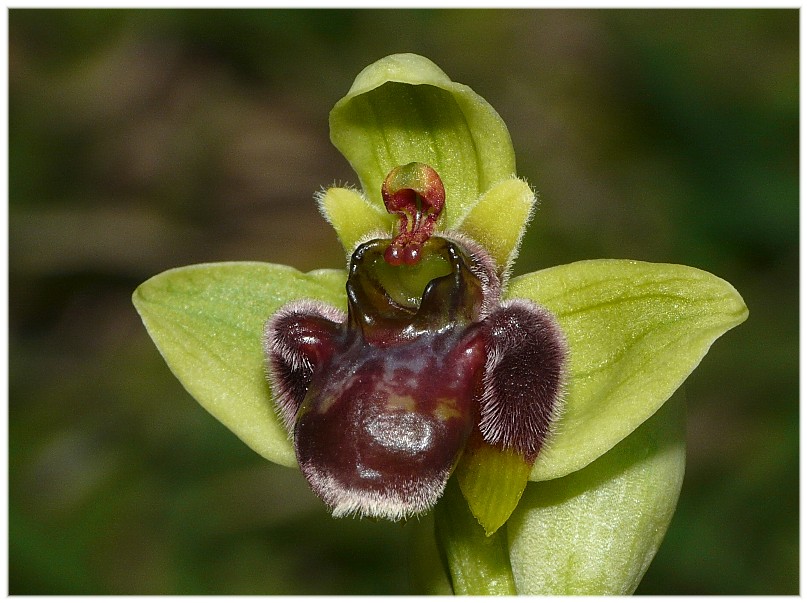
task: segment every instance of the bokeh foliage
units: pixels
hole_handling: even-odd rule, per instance
[[[170,267],[208,261],[257,260],[290,264],[301,270],[345,265],[334,231],[318,216],[312,193],[326,185],[358,182],[328,138],[327,114],[363,66],[392,52],[415,52],[430,57],[456,81],[470,85],[496,108],[512,131],[519,174],[536,187],[542,201],[515,266],[515,274],[581,259],[612,257],[690,264],[717,274],[737,286],[751,311],[749,321],[720,340],[686,384],[689,403],[688,467],[679,508],[666,539],[638,594],[792,594],[798,591],[798,16],[797,10],[212,10],[11,10],[9,14],[10,204],[9,581],[12,594],[291,594],[406,593],[405,553],[412,525],[330,519],[297,472],[265,463],[194,402],[164,366],[130,303],[131,292],[143,279]]]

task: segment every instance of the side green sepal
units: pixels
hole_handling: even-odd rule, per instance
[[[686,266],[621,260],[591,260],[560,266],[514,278],[506,291],[505,298],[527,298],[543,305],[555,314],[568,342],[569,365],[564,408],[553,434],[536,460],[530,479],[537,481],[560,477],[584,467],[613,447],[658,410],[695,368],[717,338],[746,319],[748,311],[740,295],[729,283],[707,272]]]
[[[289,301],[305,298],[314,299],[342,308],[346,307],[345,272],[341,270],[318,270],[308,273],[302,273],[288,266],[254,262],[233,262],[195,265],[166,271],[153,277],[139,286],[133,294],[133,302],[154,342],[171,370],[190,394],[207,410],[255,451],[269,460],[290,467],[297,466],[291,443],[275,413],[270,388],[266,380],[262,336],[264,323],[276,310]]]

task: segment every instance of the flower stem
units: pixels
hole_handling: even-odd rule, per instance
[[[472,514],[454,477],[449,482],[443,497],[435,509],[435,529],[438,545],[446,561],[455,595],[517,595],[510,563],[505,530],[501,529],[491,536],[485,536],[484,530]]]

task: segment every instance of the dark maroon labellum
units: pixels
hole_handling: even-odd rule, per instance
[[[266,325],[265,346],[279,413],[292,436],[299,465],[315,493],[327,503],[335,516],[354,514],[398,519],[427,511],[438,501],[473,429],[491,445],[516,451],[530,463],[536,458],[558,411],[561,380],[566,355],[564,340],[551,313],[526,300],[501,303],[499,278],[489,257],[478,245],[460,236],[430,236],[444,199],[444,192],[434,193],[439,178],[429,167],[411,163],[403,168],[424,175],[429,186],[413,190],[400,185],[418,179],[390,173],[384,188],[387,207],[403,215],[398,237],[364,242],[352,255],[347,283],[348,313],[313,301],[294,302],[281,309]],[[430,279],[416,307],[401,301],[389,292],[379,266],[390,266],[389,270],[411,270],[411,265],[424,256],[442,258],[448,273]]]

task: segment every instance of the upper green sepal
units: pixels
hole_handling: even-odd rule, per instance
[[[437,171],[446,189],[446,209],[439,228],[450,229],[460,222],[480,196],[494,185],[515,175],[515,157],[509,133],[503,120],[485,100],[468,87],[451,81],[446,74],[426,58],[412,54],[396,54],[384,58],[365,68],[357,77],[347,95],[336,104],[330,115],[331,140],[351,164],[358,175],[367,199],[382,208],[381,186],[388,173],[395,167],[413,162],[425,163]]]
[[[346,305],[345,283],[346,273],[341,270],[317,270],[305,274],[287,266],[255,262],[229,262],[196,265],[169,270],[153,277],[139,286],[133,294],[133,302],[148,331],[169,367],[189,393],[207,410],[254,450],[269,460],[290,467],[297,466],[292,445],[276,414],[270,387],[267,383],[262,338],[263,328],[267,318],[287,302],[305,298],[318,300],[344,309]]]

